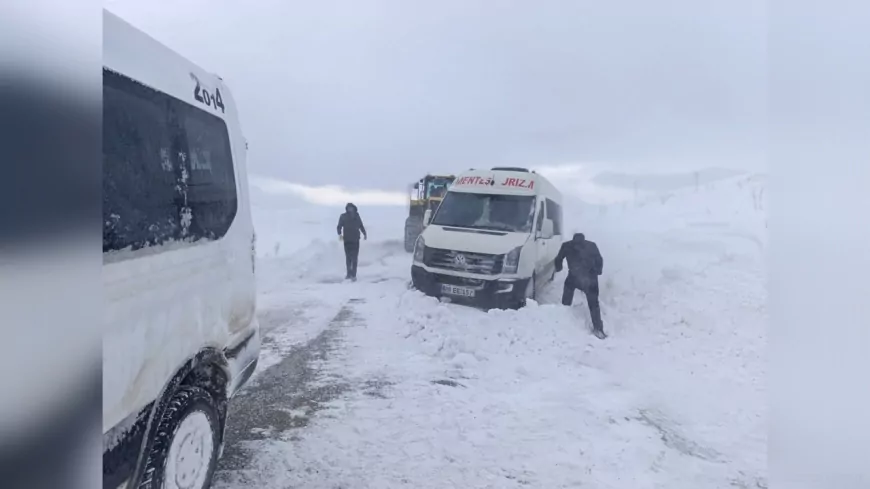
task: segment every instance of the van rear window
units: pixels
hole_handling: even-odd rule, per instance
[[[225,122],[219,117],[109,70],[103,71],[103,252],[149,248],[176,242],[200,242],[220,239],[226,234],[237,212],[237,194],[231,147]]]

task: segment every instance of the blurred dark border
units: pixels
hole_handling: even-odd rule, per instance
[[[100,488],[102,426],[101,297],[99,236],[101,208],[101,112],[102,5],[99,1],[9,0],[0,2],[0,240],[0,305],[2,333],[0,347],[0,425],[5,430],[0,442],[0,487],[7,489]],[[36,409],[21,411],[32,399],[43,399]],[[16,280],[42,281],[16,287]],[[27,273],[41,267],[40,273]]]
[[[10,78],[5,77],[0,95],[0,145],[3,149],[3,176],[0,180],[0,249],[11,250],[32,244],[57,243],[73,233],[98,232],[101,203],[100,151],[101,135],[101,107],[78,97],[76,93],[38,79],[13,74]]]

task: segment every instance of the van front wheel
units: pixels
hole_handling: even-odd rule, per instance
[[[526,289],[525,294],[525,298],[529,298],[535,300],[537,299],[536,292],[537,285],[536,280],[536,275],[534,272],[532,276],[529,280]]]
[[[220,423],[214,401],[209,393],[201,388],[193,386],[182,386],[171,398],[160,421],[152,449],[148,456],[142,481],[138,489],[206,489],[210,487],[218,456],[220,439]]]
[[[534,273],[528,281],[522,296],[518,298],[515,308],[518,309],[525,307],[527,304],[527,299],[536,300],[536,277]]]

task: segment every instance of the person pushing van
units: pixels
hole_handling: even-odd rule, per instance
[[[570,306],[573,301],[575,289],[579,289],[585,293],[593,325],[593,334],[601,340],[607,337],[603,330],[599,301],[599,289],[598,278],[603,272],[603,259],[597,246],[594,242],[586,240],[583,233],[575,233],[572,240],[563,243],[555,261],[556,272],[561,272],[563,260],[567,259],[569,272],[564,284],[562,300],[563,305]]]
[[[341,214],[337,227],[337,232],[340,240],[344,242],[344,246],[347,272],[346,279],[356,280],[356,276],[358,260],[360,239],[361,234],[367,241],[367,233],[356,206],[352,203],[348,203],[345,208],[346,212]]]

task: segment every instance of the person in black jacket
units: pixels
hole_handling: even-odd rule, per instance
[[[598,278],[603,272],[603,259],[596,244],[591,241],[586,240],[582,233],[575,233],[572,240],[563,243],[556,258],[555,264],[557,273],[562,270],[563,261],[567,258],[569,272],[564,284],[562,300],[563,305],[569,306],[572,304],[575,289],[579,289],[585,293],[593,324],[593,334],[600,339],[606,338],[603,328],[599,302],[599,289]]]
[[[339,239],[343,240],[346,258],[346,262],[347,272],[346,279],[356,280],[357,267],[359,251],[360,235],[367,240],[367,233],[356,206],[352,203],[348,203],[345,208],[347,211],[340,216],[337,228]]]

